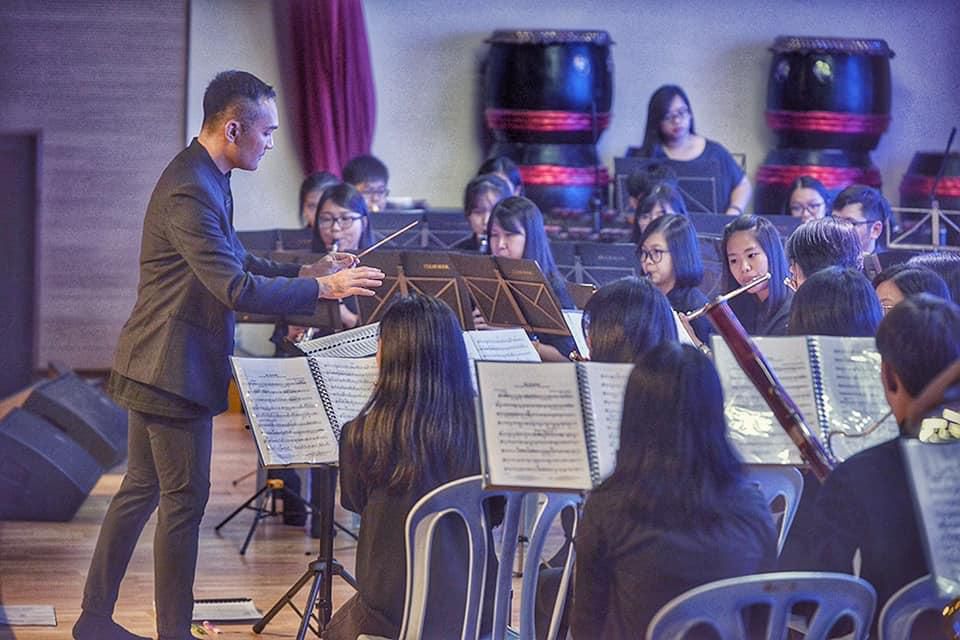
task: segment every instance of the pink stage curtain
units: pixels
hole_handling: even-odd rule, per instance
[[[361,0],[289,0],[277,4],[278,30],[278,45],[281,50],[281,60],[288,88],[287,95],[293,102],[290,110],[296,119],[295,136],[298,140],[306,173],[324,170],[340,175],[343,165],[355,155],[369,153],[375,126],[376,105],[371,63],[362,4]]]

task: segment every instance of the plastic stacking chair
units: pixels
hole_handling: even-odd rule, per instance
[[[582,502],[582,496],[578,494],[560,493],[543,493],[544,497],[531,533],[528,552],[524,563],[519,624],[519,639],[524,640],[532,640],[536,638],[535,628],[537,588],[540,560],[551,527],[564,509],[571,508],[574,514],[573,527],[574,535],[579,518],[579,509]],[[575,554],[571,544],[564,566],[560,584],[554,604],[547,640],[553,640],[557,636],[567,594],[572,576]],[[496,639],[496,630],[503,627],[496,626],[494,635]]]
[[[566,506],[578,506],[581,499],[578,495],[548,494],[539,511],[530,539],[529,553],[525,561],[519,632],[508,628],[512,594],[512,569],[517,547],[522,502],[526,492],[483,490],[481,476],[473,476],[448,483],[429,492],[413,506],[406,520],[407,550],[406,559],[408,568],[404,614],[399,640],[413,640],[421,637],[429,605],[429,582],[432,540],[439,522],[443,517],[456,516],[464,522],[468,536],[468,559],[467,594],[460,640],[478,639],[484,599],[484,576],[488,554],[495,551],[487,546],[490,524],[483,506],[488,499],[500,497],[505,500],[502,542],[495,584],[497,588],[493,598],[493,620],[489,640],[534,640],[535,598],[539,559],[542,553],[550,525]],[[572,572],[572,549],[564,574],[563,594]],[[555,607],[553,628],[558,625],[562,606]],[[361,635],[357,640],[384,640],[376,636]],[[437,558],[441,563],[450,559]]]
[[[744,619],[744,610],[754,605],[769,606],[769,616],[763,638],[769,640],[786,639],[792,609],[798,602],[813,603],[816,608],[803,637],[812,640],[822,640],[838,621],[847,616],[854,625],[854,640],[866,640],[876,603],[875,589],[864,580],[846,574],[815,572],[783,572],[748,576],[716,581],[685,592],[664,605],[649,624],[646,640],[682,640],[695,627],[702,624],[713,629],[722,640],[740,640],[748,637]]]
[[[933,577],[928,575],[904,586],[891,596],[882,608],[878,621],[878,640],[905,640],[911,638],[911,630],[918,617],[925,612],[930,611],[940,612],[948,603],[951,599],[939,596]]]
[[[784,508],[782,514],[777,513],[779,517],[779,525],[777,551],[779,555],[783,547],[798,507],[803,488],[803,476],[796,468],[788,466],[758,465],[750,465],[746,474],[749,481],[756,483],[773,511],[777,499],[782,498],[784,502]]]

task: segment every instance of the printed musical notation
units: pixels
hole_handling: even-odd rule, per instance
[[[338,445],[308,365],[304,358],[274,359],[252,358],[231,358],[241,395],[264,466],[303,465],[338,462]]]

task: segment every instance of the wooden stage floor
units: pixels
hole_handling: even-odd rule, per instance
[[[307,536],[303,529],[283,525],[279,516],[262,520],[245,556],[238,555],[254,512],[245,512],[216,533],[213,527],[258,489],[255,474],[232,486],[232,481],[257,468],[253,442],[240,414],[224,414],[215,419],[211,495],[201,527],[199,561],[194,591],[196,598],[251,597],[261,611],[266,612],[300,576],[318,551],[318,541]],[[104,474],[73,520],[66,523],[21,522],[0,522],[0,603],[5,605],[44,604],[55,606],[57,627],[0,627],[0,639],[39,640],[70,640],[72,625],[79,614],[84,580],[101,521],[121,478],[121,473]],[[135,633],[156,637],[153,611],[152,544],[154,522],[152,518],[142,536],[121,589],[114,619]],[[224,640],[235,638],[294,638],[300,619],[288,606],[259,634],[254,633],[249,623],[238,625],[218,625],[223,633],[213,637]],[[351,573],[355,562],[355,541],[341,533],[335,537],[335,556]],[[334,582],[334,601],[337,607],[354,593],[339,577]],[[337,522],[350,524],[351,515],[338,507]],[[297,604],[302,609],[309,588],[304,586]]]

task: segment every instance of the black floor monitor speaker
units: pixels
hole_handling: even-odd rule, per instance
[[[18,407],[0,421],[0,480],[3,488],[0,494],[0,520],[68,521],[72,518],[102,474],[102,467],[92,456],[64,432],[43,418]]]
[[[125,410],[113,403],[107,396],[75,374],[68,373],[55,379],[41,383],[32,391],[23,406],[57,426],[89,452],[106,471],[126,457],[127,449],[127,418]]]

